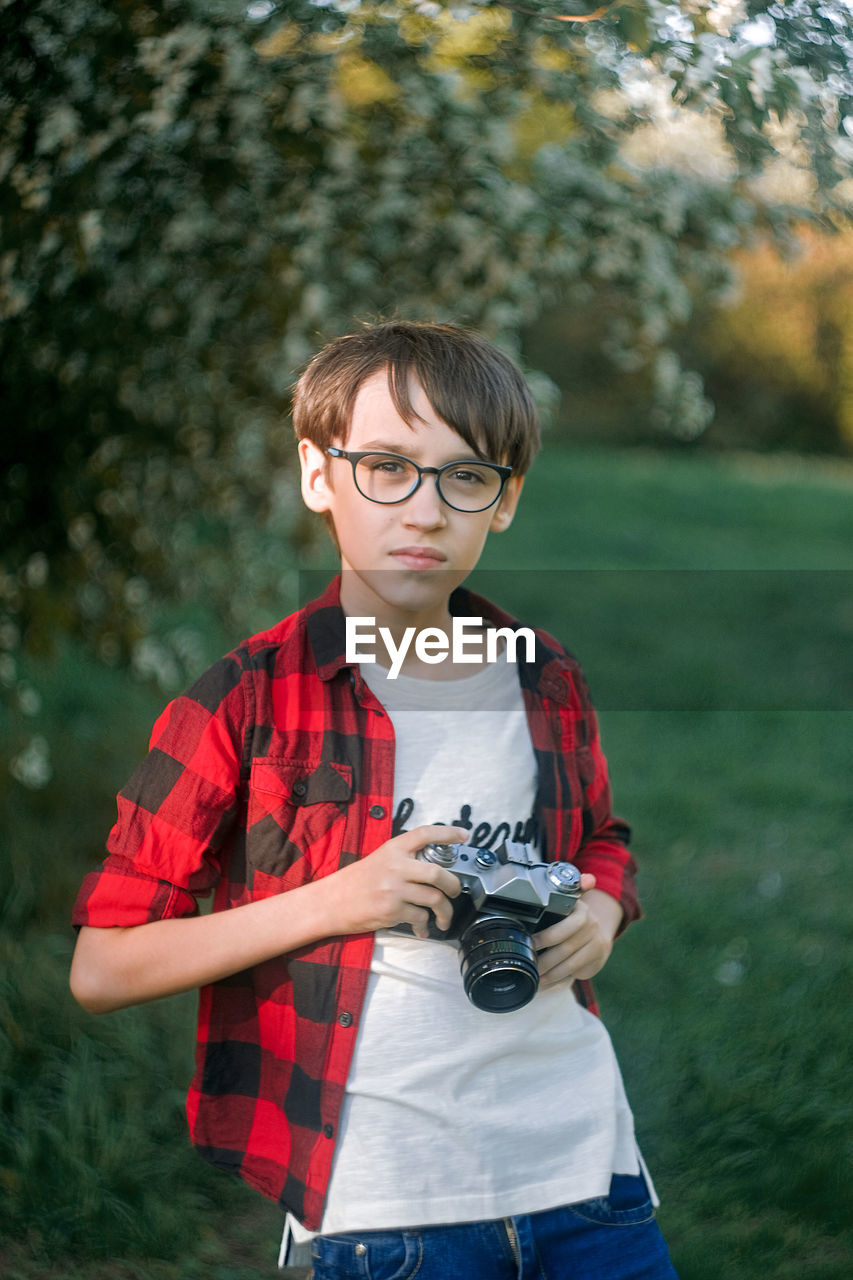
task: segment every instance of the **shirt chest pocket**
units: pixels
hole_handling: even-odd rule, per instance
[[[345,763],[308,761],[273,757],[257,757],[252,762],[249,786],[246,857],[248,883],[253,892],[280,891],[282,879],[291,887],[338,870],[348,808],[352,795],[352,767]]]

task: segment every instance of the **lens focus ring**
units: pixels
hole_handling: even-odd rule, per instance
[[[465,994],[478,1009],[491,1012],[509,1012],[521,1008],[532,1000],[538,989],[539,975],[536,954],[530,935],[520,922],[508,916],[479,917],[467,928],[460,939],[462,975]]]

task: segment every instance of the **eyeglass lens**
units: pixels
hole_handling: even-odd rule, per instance
[[[367,455],[358,461],[355,468],[356,483],[362,494],[373,502],[394,503],[403,500],[418,486],[418,470],[412,462],[397,456],[377,453]],[[459,510],[473,512],[485,509],[495,501],[501,488],[502,478],[499,472],[488,466],[468,461],[450,466],[437,477],[440,495],[449,505]]]

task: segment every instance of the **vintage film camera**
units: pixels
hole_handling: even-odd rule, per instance
[[[496,850],[450,844],[431,843],[414,856],[448,869],[460,880],[461,892],[453,901],[453,916],[450,928],[442,932],[431,919],[428,936],[437,940],[460,939],[461,970],[465,994],[478,1009],[494,1012],[507,1012],[522,1008],[538,991],[539,975],[531,934],[545,928],[572,913],[580,895],[580,871],[568,862],[544,863],[533,858],[529,845],[505,842]],[[401,923],[392,931],[411,934],[411,926]]]

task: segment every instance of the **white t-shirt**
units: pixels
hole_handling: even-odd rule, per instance
[[[570,982],[539,991],[530,1003],[512,1013],[478,1010],[464,995],[457,942],[422,940],[385,930],[377,933],[367,993],[346,1091],[321,1233],[378,1229],[498,1218],[538,1211],[608,1193],[612,1173],[637,1174],[639,1166],[632,1117],[609,1036],[601,1021],[577,1004]],[[515,666],[501,661],[455,680],[388,679],[384,668],[363,662],[362,675],[390,714],[396,737],[394,801],[398,829],[438,822],[472,826],[478,844],[495,848],[504,837],[532,836],[536,767]],[[294,1223],[297,1241],[310,1235]]]

